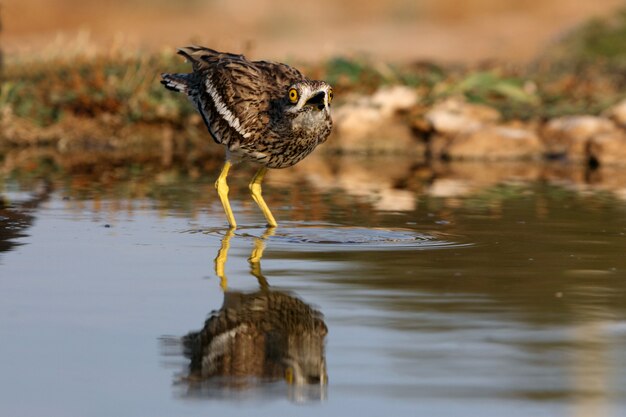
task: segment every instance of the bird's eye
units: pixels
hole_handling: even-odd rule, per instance
[[[328,103],[330,104],[332,102],[334,94],[333,95],[333,90],[331,87],[328,92]]]
[[[296,103],[298,100],[298,93],[296,89],[295,88],[291,88],[289,91],[289,99],[291,103]]]

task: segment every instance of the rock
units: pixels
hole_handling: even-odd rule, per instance
[[[455,160],[481,160],[494,161],[499,160],[540,159],[543,154],[544,148],[542,143],[537,134],[533,131],[521,128],[502,126],[489,126],[482,129],[459,135],[453,138],[441,150],[442,155]]]
[[[416,90],[405,86],[392,86],[390,87],[384,87],[378,90],[371,98],[371,103],[373,107],[378,108],[383,117],[390,117],[400,112],[409,110],[416,104],[418,97]]]
[[[392,87],[381,89],[370,97],[358,97],[333,111],[333,131],[332,136],[328,142],[328,149],[344,152],[365,152],[369,153],[410,152],[416,153],[423,152],[423,147],[414,140],[410,126],[395,115],[401,111],[405,111],[415,104],[417,96],[414,90],[406,87]]]
[[[626,164],[626,133],[620,130],[598,135],[591,138],[586,149],[586,156],[587,160],[592,161],[600,165],[615,165]]]
[[[435,179],[430,185],[426,191],[426,193],[433,197],[447,198],[463,196],[467,195],[474,191],[474,188],[470,182],[462,179],[446,178]]]
[[[613,120],[617,124],[621,127],[626,127],[626,98],[612,107],[606,112],[606,116]]]
[[[430,124],[435,132],[450,136],[463,133],[471,132],[496,122],[500,119],[500,115],[497,110],[487,106],[477,104],[467,103],[459,99],[449,99],[437,104],[425,114],[425,118]]]
[[[355,104],[346,104],[333,112],[333,130],[337,132],[342,139],[345,137],[361,137],[373,131],[383,120],[383,116],[379,110],[371,106]]]
[[[566,156],[572,160],[585,160],[587,157],[587,147],[590,139],[605,134],[611,134],[615,133],[619,130],[612,121],[603,117],[584,115],[578,116],[566,116],[553,119],[549,121],[542,131],[542,139],[548,155],[555,156]]]

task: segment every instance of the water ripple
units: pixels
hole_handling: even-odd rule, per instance
[[[294,247],[307,250],[333,249],[350,250],[384,250],[388,249],[427,250],[464,247],[473,245],[472,243],[460,242],[460,237],[437,233],[424,233],[409,229],[399,228],[378,228],[356,227],[325,224],[321,225],[303,225],[284,227],[280,227],[268,233],[269,229],[261,228],[238,228],[234,235],[245,238],[264,238],[274,247]],[[189,233],[201,233],[218,236],[224,236],[228,229],[220,228],[188,230]]]

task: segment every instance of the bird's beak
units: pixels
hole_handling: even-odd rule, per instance
[[[310,97],[305,103],[305,105],[307,105],[315,107],[320,111],[324,109],[326,105],[325,100],[326,93],[323,91],[319,91]]]

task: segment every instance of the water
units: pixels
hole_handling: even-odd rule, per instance
[[[414,168],[399,187],[395,165],[381,173],[370,169],[377,160],[344,165],[330,174],[314,164],[290,171],[273,171],[263,192],[281,227],[265,230],[261,215],[245,193],[249,169],[236,170],[231,181],[231,198],[240,229],[230,234],[211,184],[216,171],[169,168],[108,176],[83,173],[13,171],[1,185],[7,205],[0,214],[0,414],[9,416],[212,415],[369,415],[510,416],[626,416],[626,202],[600,185],[582,187],[560,181],[515,180],[486,182],[466,177],[417,180]],[[305,352],[315,382],[303,385],[285,383],[280,367],[277,377],[236,379],[224,377],[193,380],[180,338],[201,329],[212,311],[218,314],[226,295],[231,301],[272,294],[321,313],[328,333],[319,332],[299,345],[297,332],[291,333],[290,351]],[[255,349],[244,355],[239,351],[239,366],[248,366]],[[319,386],[319,370],[327,371],[328,385]]]

